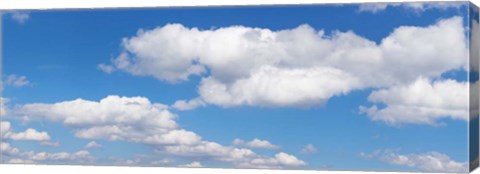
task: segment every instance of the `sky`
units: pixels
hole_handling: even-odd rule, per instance
[[[478,29],[478,20],[469,25],[469,4],[463,2],[435,3],[263,6],[72,10],[8,11],[3,13],[3,73],[1,139],[2,163],[20,163],[188,167],[332,170],[418,171],[433,172],[464,172],[468,170],[468,151],[469,87],[477,82],[468,83],[469,61],[469,36],[469,30]]]

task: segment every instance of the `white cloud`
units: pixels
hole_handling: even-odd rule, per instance
[[[15,158],[16,159],[12,159],[7,162],[10,164],[34,164],[36,163],[32,160],[27,160]]]
[[[194,161],[196,162],[188,163],[190,164],[179,165],[179,167],[183,167],[194,168],[200,168],[204,167],[200,162]]]
[[[104,72],[108,74],[113,73],[111,72],[115,71],[115,67],[114,67],[110,65],[100,64],[96,67],[99,69]]]
[[[213,78],[204,78],[201,83],[199,92],[206,102],[219,105],[228,106],[234,106],[243,104],[261,106],[299,106],[297,107],[316,105],[320,105],[333,96],[345,94],[353,88],[361,85],[358,79],[337,69],[324,68],[304,69],[281,69],[274,67],[267,66],[262,68],[247,79],[240,79],[229,86]]]
[[[390,150],[378,150],[371,154],[362,153],[361,156],[368,159],[372,159],[377,158],[392,165],[405,166],[416,168],[425,172],[452,172],[463,173],[468,172],[468,162],[458,162],[453,160],[448,156],[444,154],[437,152],[431,152],[419,154],[401,154],[394,152]]]
[[[39,153],[33,152],[25,152],[27,159],[34,161],[60,161],[71,160],[88,159],[92,158],[90,154],[90,152],[83,150],[82,151],[72,152],[74,153],[62,152],[51,153],[43,152],[37,152]]]
[[[3,155],[10,156],[20,153],[19,152],[21,151],[17,148],[13,147],[9,144],[4,142],[0,142],[0,150],[2,157]]]
[[[11,17],[11,19],[21,24],[24,24],[30,17],[29,13],[28,12],[14,11],[10,11],[12,12],[7,12]]]
[[[160,104],[151,103],[148,99],[141,97],[129,97],[109,96],[97,102],[79,99],[51,104],[28,104],[18,107],[16,111],[18,114],[26,116],[31,119],[45,119],[56,122],[61,122],[68,126],[74,127],[76,136],[80,138],[90,139],[122,140],[156,145],[171,144],[194,144],[202,138],[192,132],[180,129],[175,121],[176,115],[167,110],[167,106]]]
[[[458,82],[450,79],[433,81],[425,78],[419,78],[411,84],[391,87],[391,88],[379,90],[372,92],[368,98],[370,102],[386,104],[385,108],[379,109],[376,104],[369,108],[361,106],[360,110],[368,115],[373,121],[383,121],[391,125],[398,125],[406,123],[425,124],[437,125],[437,120],[444,118],[448,118],[467,121],[469,112],[469,82]]]
[[[6,134],[7,137],[13,140],[28,140],[41,141],[45,141],[50,140],[50,136],[45,132],[39,132],[34,129],[30,128],[26,130],[27,131],[16,133]]]
[[[94,141],[90,141],[92,142],[87,143],[84,148],[87,149],[100,148],[103,146],[99,144]]]
[[[301,151],[301,153],[306,154],[311,154],[316,153],[318,152],[317,148],[313,145],[311,144],[307,144],[309,145],[304,146]]]
[[[41,103],[18,105],[13,112],[18,116],[23,117],[27,117],[31,120],[39,119],[62,123],[67,126],[72,127],[76,136],[85,139],[102,139],[114,141],[125,141],[153,145],[158,153],[196,158],[203,157],[223,162],[228,162],[238,166],[248,166],[254,168],[274,168],[295,167],[307,164],[303,161],[291,155],[280,153],[275,157],[270,157],[258,155],[249,149],[224,146],[217,143],[203,140],[200,136],[193,132],[182,129],[175,121],[176,116],[168,110],[168,106],[156,103],[151,103],[147,98],[139,97],[129,97],[109,96],[97,102],[80,99],[49,104]],[[261,160],[268,161],[261,165],[257,165],[253,162]],[[265,141],[252,141],[265,146]]]
[[[53,153],[45,152],[22,151],[17,148],[11,146],[10,144],[2,142],[0,145],[0,151],[2,156],[2,160],[10,159],[9,162],[12,163],[23,163],[21,164],[29,163],[48,162],[53,161],[57,162],[76,161],[89,161],[93,160],[93,158],[90,153],[90,152],[83,150],[71,153],[67,152],[57,152]]]
[[[47,132],[40,132],[36,130],[35,129],[29,128],[23,132],[15,132],[11,129],[11,125],[10,122],[4,121],[2,121],[0,125],[1,134],[3,138],[15,140],[23,140],[42,141],[47,141],[51,139]]]
[[[463,6],[467,6],[468,4],[469,3],[461,2],[411,2],[405,3],[363,3],[359,5],[359,9],[357,9],[361,12],[365,12],[378,13],[378,12],[386,10],[389,6],[392,7],[400,7],[417,12],[422,12],[431,9],[447,10],[448,9],[458,9]]]
[[[197,101],[228,107],[244,105],[283,107],[305,107],[324,104],[331,97],[344,95],[351,91],[372,87],[376,88],[411,83],[419,77],[436,78],[447,71],[465,68],[468,63],[468,49],[462,17],[451,17],[426,27],[402,26],[395,29],[378,44],[372,41],[357,35],[351,31],[343,32],[338,31],[329,36],[321,30],[316,30],[308,25],[301,25],[296,28],[274,31],[267,29],[236,26],[204,30],[196,28],[188,28],[180,24],[170,24],[147,31],[141,30],[133,37],[123,39],[123,53],[112,60],[112,65],[118,70],[141,76],[151,76],[164,81],[175,83],[186,81],[190,75],[202,76],[202,80],[198,87],[199,98],[191,101],[178,101],[178,108],[192,109],[200,105]],[[204,73],[207,68],[210,73]]]
[[[0,118],[5,116],[7,115],[9,111],[7,110],[6,103],[10,100],[7,98],[0,97]],[[1,90],[0,88],[0,93],[1,91]],[[1,88],[1,84],[0,87]]]
[[[197,98],[188,101],[182,100],[178,100],[171,106],[174,108],[180,110],[190,110],[194,109],[198,107],[202,107],[206,106],[206,104],[201,98]]]
[[[217,143],[211,142],[204,141],[194,146],[188,146],[184,145],[176,146],[166,146],[158,149],[159,152],[166,152],[170,154],[187,157],[202,158],[215,160],[219,161],[230,162],[236,167],[243,168],[286,168],[297,167],[307,165],[307,163],[303,161],[296,158],[295,156],[287,154],[283,152],[277,153],[274,157],[270,157],[264,156],[257,154],[250,149],[230,147],[221,145]]]
[[[239,146],[243,146],[251,148],[266,149],[279,149],[280,147],[281,146],[271,144],[270,142],[266,140],[261,140],[256,138],[251,141],[247,142],[246,142],[243,140],[239,139],[235,139],[232,143],[235,145]]]
[[[24,76],[13,74],[9,74],[4,81],[5,85],[13,86],[16,87],[20,87],[25,86],[29,84],[30,84],[26,76]]]
[[[56,141],[57,142],[47,141],[44,141],[40,142],[40,145],[45,146],[57,147],[60,146],[60,142]]]
[[[174,160],[170,159],[163,159],[159,160],[156,160],[151,162],[151,165],[157,166],[161,166],[169,164],[174,162]]]

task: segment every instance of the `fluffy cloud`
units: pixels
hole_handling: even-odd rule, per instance
[[[217,143],[204,140],[196,133],[182,129],[175,121],[176,116],[168,110],[168,106],[156,103],[151,103],[147,98],[141,97],[129,97],[109,96],[97,102],[80,99],[55,103],[51,104],[39,103],[19,105],[12,111],[16,115],[22,117],[27,117],[31,120],[39,119],[62,123],[67,126],[73,128],[75,136],[85,139],[104,139],[114,141],[126,141],[151,145],[155,148],[157,152],[172,155],[191,157],[203,157],[223,162],[229,162],[237,166],[247,166],[253,168],[273,168],[294,167],[306,165],[304,161],[298,159],[294,156],[284,153],[280,153],[273,157],[261,156],[249,149],[224,146]],[[265,141],[257,140],[259,141],[253,141],[253,145],[260,146],[266,146]]]
[[[210,159],[220,161],[231,162],[235,167],[244,168],[287,168],[303,166],[307,165],[307,163],[303,161],[296,158],[295,156],[287,154],[283,152],[277,153],[274,157],[270,157],[264,156],[257,154],[250,149],[230,147],[221,145],[213,142],[204,141],[194,146],[187,146],[183,145],[179,146],[167,146],[157,150],[160,152],[165,152],[179,156],[201,158]]]
[[[10,156],[20,153],[19,152],[21,151],[17,148],[13,147],[9,144],[4,142],[0,142],[0,150],[2,157],[3,155]]]
[[[378,13],[378,12],[386,10],[388,6],[393,7],[400,7],[417,12],[422,12],[431,9],[438,9],[442,10],[451,9],[457,9],[463,6],[467,6],[467,3],[461,2],[411,2],[405,3],[364,3],[359,5],[359,9],[357,9],[361,12],[365,12]]]
[[[51,104],[27,104],[17,108],[17,113],[33,119],[45,119],[56,122],[61,122],[68,126],[75,128],[75,135],[80,138],[91,139],[122,140],[156,145],[169,144],[195,144],[202,138],[192,132],[179,129],[175,121],[176,115],[167,110],[167,106],[159,104],[151,103],[148,99],[141,97],[130,97],[109,96],[97,102],[79,99]]]
[[[395,165],[402,166],[406,166],[419,169],[426,172],[452,172],[463,173],[468,172],[468,162],[458,162],[453,160],[448,156],[444,154],[437,152],[431,152],[420,154],[400,154],[390,150],[378,150],[373,153],[369,154],[361,153],[360,156],[369,159],[379,159],[390,164]]]
[[[465,31],[461,17],[451,17],[426,27],[402,26],[395,29],[378,44],[360,36],[351,31],[343,32],[337,31],[328,36],[321,30],[316,30],[308,25],[301,25],[296,28],[274,31],[268,29],[239,26],[233,26],[215,29],[202,30],[197,28],[188,28],[180,24],[170,24],[150,30],[140,30],[136,36],[123,39],[122,45],[124,52],[112,60],[111,65],[117,70],[140,76],[149,76],[172,83],[187,81],[190,76],[194,75],[203,77],[198,88],[199,98],[188,101],[179,101],[172,106],[182,109],[192,109],[205,103],[227,107],[245,105],[283,107],[305,107],[322,104],[332,97],[344,95],[351,91],[372,87],[377,88],[410,83],[420,76],[431,78],[435,78],[448,71],[465,68],[468,63],[468,51]]]
[[[11,125],[10,122],[5,121],[1,121],[3,122],[0,122],[0,127],[1,137],[3,138],[15,140],[23,140],[42,141],[47,141],[51,139],[47,132],[40,132],[34,129],[30,128],[29,128],[23,132],[15,132],[11,129]]]
[[[261,140],[256,138],[251,141],[247,142],[246,142],[243,140],[239,139],[235,139],[232,143],[235,145],[239,146],[243,146],[251,148],[266,149],[278,149],[281,147],[277,145],[275,145],[266,140]]]
[[[87,149],[100,148],[103,146],[99,144],[94,141],[90,141],[92,142],[87,143],[84,148]]]
[[[419,78],[411,84],[396,86],[386,89],[379,90],[372,92],[368,98],[370,102],[385,104],[385,108],[379,109],[376,104],[369,108],[361,106],[360,110],[368,115],[372,120],[385,122],[392,125],[397,125],[405,123],[428,124],[437,124],[437,120],[444,118],[449,118],[457,120],[468,120],[469,110],[469,92],[469,82],[458,82],[450,79],[433,81],[425,78]]]
[[[318,152],[317,148],[313,145],[311,144],[310,144],[306,145],[306,146],[302,148],[301,153],[306,154],[312,154]]]
[[[25,86],[29,84],[30,84],[26,76],[22,76],[14,74],[11,74],[7,76],[4,81],[5,85],[13,86],[16,87],[20,87]]]

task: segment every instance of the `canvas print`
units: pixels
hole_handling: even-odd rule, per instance
[[[478,166],[479,143],[478,106],[479,9],[469,2],[448,2],[277,5],[219,6],[97,9],[14,10],[1,12],[1,82],[1,164],[138,166],[249,169],[386,171],[467,173]]]

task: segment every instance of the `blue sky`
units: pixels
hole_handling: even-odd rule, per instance
[[[16,159],[31,160],[28,162],[49,163],[119,165],[153,165],[153,161],[163,160],[162,166],[180,166],[188,163],[190,167],[211,167],[309,169],[405,171],[439,171],[462,170],[468,160],[467,147],[467,125],[460,102],[459,107],[452,109],[445,106],[462,98],[462,94],[449,94],[451,89],[465,89],[468,74],[463,67],[468,65],[468,55],[462,53],[469,48],[459,43],[448,55],[439,56],[432,52],[451,47],[444,40],[465,44],[466,33],[456,29],[468,27],[468,5],[454,2],[449,6],[425,4],[421,6],[389,5],[378,10],[364,10],[358,5],[336,5],[184,8],[29,11],[6,13],[3,17],[3,62],[4,96],[8,112],[2,119],[11,124],[10,136],[4,136],[4,141],[21,152],[7,154],[2,163]],[[151,102],[166,105],[156,108],[177,115],[175,122],[180,126],[174,130],[186,130],[200,136],[202,140],[186,146],[199,148],[204,141],[218,143],[225,152],[199,152],[200,156],[191,156],[166,150],[166,146],[183,147],[183,143],[146,143],[132,135],[125,135],[124,139],[114,140],[105,135],[79,136],[79,130],[104,126],[116,126],[107,120],[100,125],[88,122],[66,123],[71,114],[53,109],[54,104],[82,98],[82,102],[97,102],[111,95],[128,97],[144,97]],[[224,42],[225,47],[220,47],[214,42],[223,27],[226,33],[249,31],[267,37],[305,25],[307,29],[284,34],[286,38],[292,38],[291,52],[276,55],[276,43],[265,42],[274,55],[270,57],[251,40],[245,40],[252,52],[258,51],[259,58],[228,53],[232,40]],[[291,75],[298,73],[310,76],[299,84],[263,84],[269,91],[314,93],[303,98],[293,95],[293,100],[267,96],[242,90],[259,87],[254,78],[272,75]],[[341,57],[315,51],[301,38],[308,29],[325,32],[312,44],[331,44]],[[420,50],[401,49],[387,44],[389,38],[395,43],[416,42],[407,36],[409,32],[428,33],[427,37],[418,36],[421,43],[427,43],[437,36],[446,36]],[[201,65],[203,69],[189,74],[183,80],[176,69],[171,70],[173,78],[161,73],[171,71],[164,65],[192,55],[187,66]],[[383,76],[372,63],[372,71],[365,74],[355,68],[375,57],[378,51],[385,65],[395,66]],[[216,55],[241,59],[243,63],[255,60],[266,61],[258,64],[259,69],[245,69],[234,64],[223,64],[213,61]],[[210,90],[206,79],[214,79],[213,84],[231,87],[230,100],[217,100],[221,94],[201,93],[202,89]],[[213,38],[202,42],[211,52],[194,51],[196,46],[184,45],[177,36],[176,29],[190,35],[184,38],[192,39]],[[270,161],[261,163],[249,163],[229,156],[236,148],[253,150],[252,159]],[[41,160],[30,155],[40,152],[55,153],[66,152],[75,157],[53,159],[52,155]],[[27,136],[14,136],[29,128],[35,129],[38,136],[42,132],[48,133],[48,138],[34,138]],[[193,99],[202,103],[190,109],[175,107],[176,101]],[[427,108],[424,113],[408,113],[408,108],[397,112],[394,107],[416,105]],[[429,156],[452,165],[445,168],[432,168],[425,159]],[[347,59],[349,51],[358,48],[359,59]],[[314,91],[297,85],[308,84],[313,78]],[[348,60],[345,65],[332,63],[329,59]],[[94,141],[102,147],[85,148],[86,144]],[[423,103],[429,99],[442,102],[433,106]],[[454,24],[458,19],[460,26],[451,28],[441,22]],[[96,116],[94,111],[82,113],[77,116]],[[311,65],[296,65],[301,60],[312,61]],[[264,144],[251,145],[254,139],[263,140]],[[178,45],[178,50],[169,51],[169,44]],[[88,151],[89,157],[71,154]],[[426,59],[415,65],[415,56]],[[281,155],[295,158],[287,163]],[[146,125],[133,125],[119,121],[125,127]],[[338,79],[340,86],[329,89]],[[378,79],[378,83],[369,80],[369,75]],[[65,106],[67,111],[79,108],[71,106]],[[23,21],[13,16],[24,14]],[[373,105],[379,107],[369,112],[361,108],[373,109]],[[297,56],[304,59],[287,61]],[[236,139],[244,140],[239,143],[232,143]],[[112,70],[101,69],[100,64]],[[404,156],[408,161],[398,161]],[[275,63],[267,61],[279,58]],[[409,93],[415,98],[409,101]],[[426,94],[419,99],[414,96]],[[245,54],[234,49],[234,53]],[[44,104],[33,107],[34,103]],[[121,59],[126,54],[127,60]]]

